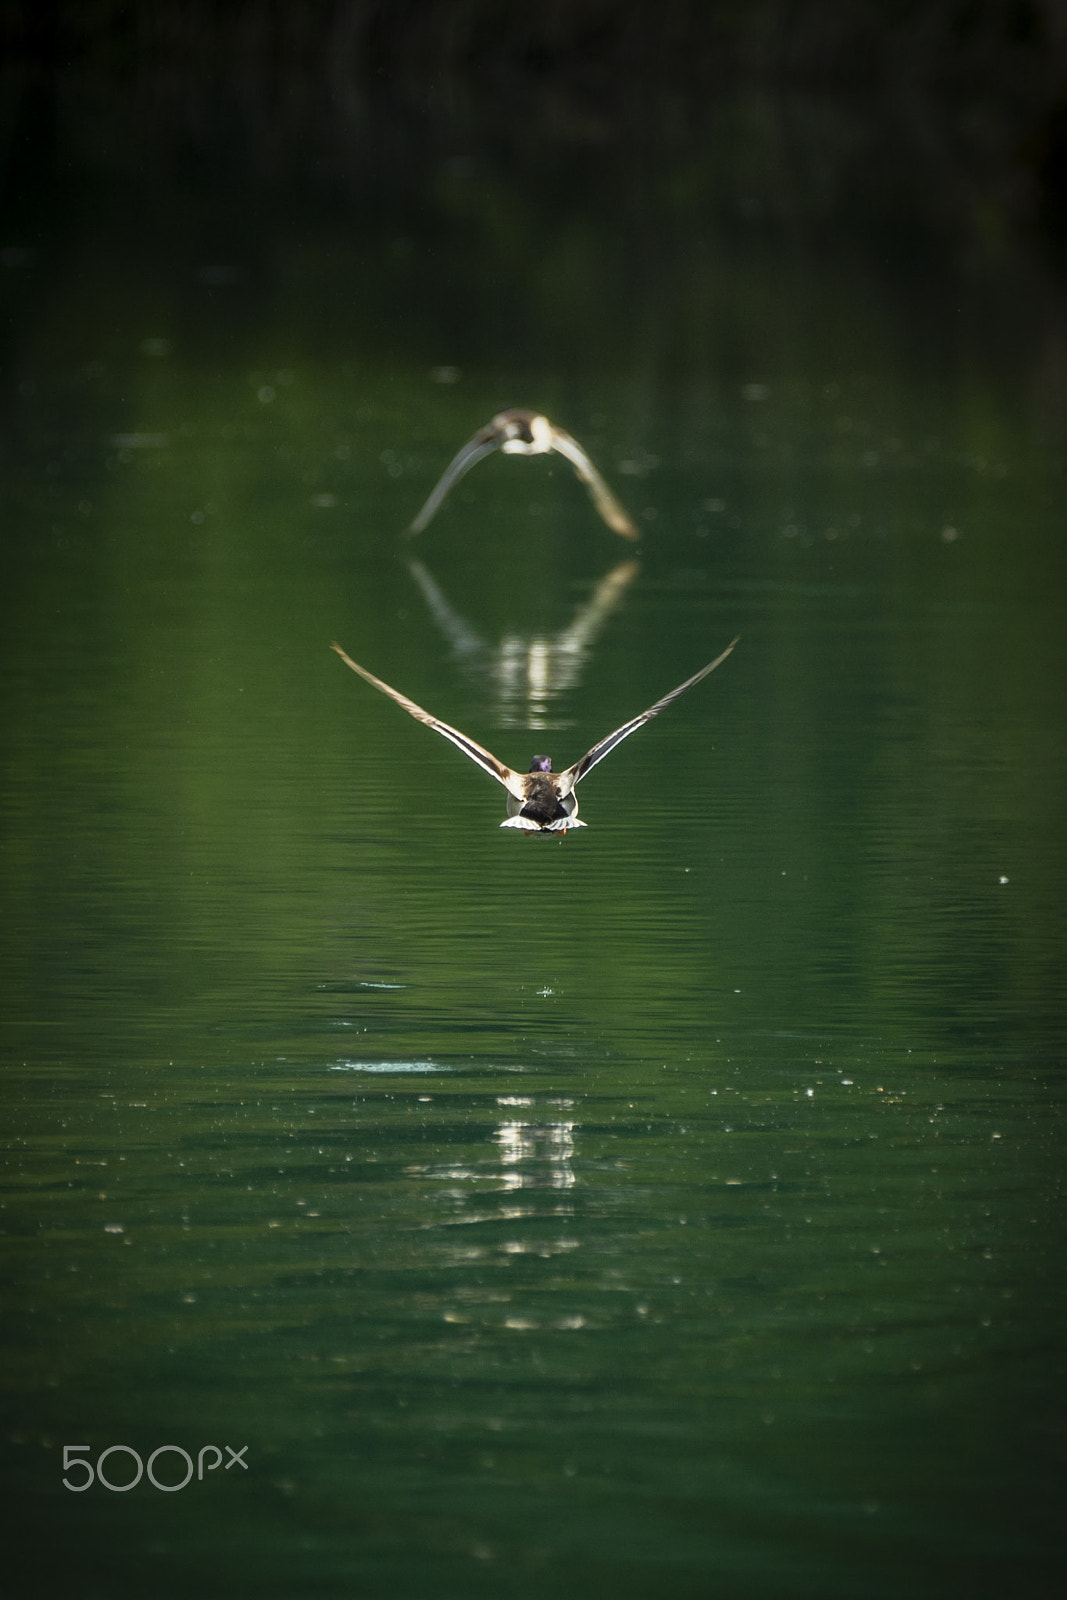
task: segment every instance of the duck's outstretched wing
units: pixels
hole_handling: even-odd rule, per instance
[[[479,461],[500,447],[503,437],[500,431],[491,423],[481,429],[460,449],[442,476],[408,530],[408,535],[415,535],[421,532],[429,523],[452,487]]]
[[[509,792],[521,800],[525,796],[519,776],[478,743],[453,727],[434,717],[413,701],[372,674],[349,657],[339,644],[333,643],[331,647],[341,658],[349,668],[390,698],[410,715],[450,741],[487,773],[507,788]]]
[[[566,794],[599,762],[616,748],[619,743],[658,714],[689,689],[717,668],[728,656],[740,640],[736,637],[719,656],[694,675],[664,696],[648,709],[626,723],[593,746],[577,763],[559,775],[561,793]]]
[[[638,539],[638,529],[617,500],[592,462],[574,438],[561,428],[551,424],[551,447],[567,459],[587,488],[599,514],[607,525],[618,534],[629,539]]]

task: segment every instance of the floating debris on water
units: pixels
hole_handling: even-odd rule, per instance
[[[432,1061],[377,1061],[379,1062],[343,1060],[330,1065],[330,1070],[360,1072],[371,1074],[448,1072],[452,1069]]]
[[[109,436],[107,441],[110,446],[117,449],[133,450],[140,449],[150,450],[166,448],[169,436],[161,433],[121,432]]]

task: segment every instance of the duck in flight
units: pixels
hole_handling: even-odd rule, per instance
[[[468,736],[435,717],[351,659],[336,642],[332,647],[348,667],[418,720],[443,736],[507,789],[507,819],[499,825],[531,832],[564,834],[570,828],[585,826],[577,817],[578,805],[574,787],[591,769],[631,734],[714,670],[728,657],[738,641],[736,637],[717,658],[651,706],[596,743],[580,760],[560,773],[553,773],[550,756],[534,756],[528,773],[516,772]]]
[[[554,425],[544,416],[523,408],[511,408],[501,412],[475,434],[455,456],[410,527],[409,534],[418,534],[428,525],[452,487],[480,460],[498,448],[505,454],[538,455],[556,451],[567,459],[587,488],[600,516],[613,531],[631,540],[638,537],[637,529],[585,452],[570,434]]]

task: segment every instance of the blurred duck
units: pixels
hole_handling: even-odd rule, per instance
[[[636,539],[638,535],[635,525],[616,499],[591,461],[573,437],[543,416],[527,409],[511,408],[501,412],[475,434],[455,456],[409,529],[411,535],[418,534],[428,525],[452,487],[482,458],[499,449],[505,454],[536,455],[555,451],[567,459],[587,488],[600,516],[613,531],[626,538]]]
[[[578,803],[573,790],[579,781],[616,746],[724,662],[739,640],[735,638],[717,658],[635,717],[595,744],[578,762],[559,773],[553,773],[551,758],[543,755],[534,756],[528,773],[515,772],[470,737],[436,718],[352,660],[338,644],[331,645],[348,667],[418,720],[444,737],[508,790],[507,819],[499,825],[535,833],[565,833],[568,829],[587,825],[577,819]]]

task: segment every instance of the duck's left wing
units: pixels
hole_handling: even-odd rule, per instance
[[[648,709],[626,723],[593,746],[578,762],[561,774],[559,779],[561,793],[567,793],[600,761],[615,749],[619,743],[643,725],[718,667],[728,656],[740,640],[736,637],[719,656],[694,675],[664,696]]]
[[[638,538],[638,530],[609,488],[603,478],[579,444],[569,433],[553,424],[551,428],[551,447],[570,461],[576,473],[585,484],[601,517],[612,530],[624,537],[634,539]]]
[[[423,531],[436,513],[449,491],[475,464],[500,446],[502,436],[493,424],[489,424],[472,437],[460,450],[449,465],[408,530],[409,535],[415,535]]]
[[[525,797],[520,777],[486,749],[460,731],[433,716],[415,702],[381,680],[350,658],[338,643],[333,643],[331,647],[341,658],[349,668],[390,698],[410,715],[447,739],[492,777],[506,787],[519,800]]]

